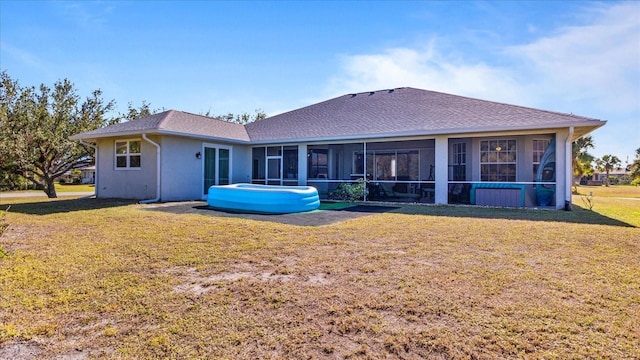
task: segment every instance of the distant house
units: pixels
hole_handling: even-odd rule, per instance
[[[366,177],[369,190],[366,200],[399,201],[406,202],[536,207],[536,186],[556,187],[550,206],[561,209],[571,197],[571,142],[604,125],[605,121],[584,117],[411,88],[399,88],[345,95],[245,125],[236,124],[174,110],[76,135],[71,138],[96,146],[96,193],[98,197],[128,198],[167,201],[205,199],[209,186],[242,182],[272,185],[314,185],[325,199],[330,197],[340,183],[355,182]],[[541,160],[550,143],[555,154],[554,175],[543,184],[536,177]]]
[[[622,168],[617,168],[610,171],[609,173],[609,177],[611,178],[615,178],[619,180],[627,176],[631,173],[631,169],[627,167],[620,167]],[[598,181],[601,183],[605,183],[607,175],[605,171],[600,171],[596,170],[593,175],[593,180]]]
[[[76,176],[70,171],[66,172],[60,179],[68,183],[72,183],[93,184],[95,181],[95,176],[96,170],[95,166],[87,166],[89,167],[78,168],[79,172]]]

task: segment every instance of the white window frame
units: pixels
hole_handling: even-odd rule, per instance
[[[541,138],[537,138],[532,140],[532,164],[533,178],[535,182],[537,175],[537,170],[540,164],[540,160],[541,160],[548,146],[552,139],[547,138],[545,139]],[[545,143],[542,150],[536,148],[536,142],[541,142]],[[536,154],[539,156],[536,162]]]
[[[514,138],[493,138],[491,139],[484,139],[479,141],[480,149],[479,153],[480,155],[480,165],[479,169],[481,182],[516,182],[518,177],[518,166],[517,155],[518,141]],[[483,179],[483,175],[482,171],[483,165],[514,165],[514,178],[505,180],[499,179],[494,180],[488,179],[490,180]],[[491,144],[494,143],[498,145],[511,142],[511,141],[515,143],[515,148],[512,150],[508,149],[502,149],[498,150],[496,146],[493,150]],[[500,158],[504,150],[506,151],[506,156],[513,153],[513,161],[502,161]],[[488,150],[484,151],[482,150],[484,142],[488,142],[487,147]],[[487,160],[483,162],[483,153],[487,152]],[[495,159],[491,159],[491,154],[495,154]]]
[[[466,149],[467,143],[463,141],[458,141],[451,144],[452,149],[451,150],[451,166],[455,169],[457,165],[463,167],[464,171],[464,177],[466,178],[467,153]],[[455,174],[454,170],[451,177],[453,178]],[[454,179],[454,181],[465,181],[463,180],[458,180]]]
[[[215,149],[215,172],[214,185],[220,185],[220,171],[219,167],[220,157],[220,150],[228,150],[229,154],[229,176],[228,183],[233,185],[233,160],[233,147],[231,146],[209,143],[203,143],[201,147],[202,160],[201,171],[201,189],[202,193],[201,195],[204,200],[207,196],[204,189],[205,181],[205,166],[204,162],[205,154],[205,148],[211,148]]]
[[[142,166],[142,139],[138,138],[131,139],[119,139],[114,141],[114,170],[140,170]],[[134,153],[130,152],[130,146],[131,142],[140,142],[140,153]],[[140,166],[131,166],[131,156],[138,156],[140,159]],[[117,153],[118,149],[118,143],[126,143],[126,153],[120,154]],[[118,157],[122,157],[126,158],[126,167],[118,167]]]

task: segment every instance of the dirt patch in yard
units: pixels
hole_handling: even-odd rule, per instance
[[[0,348],[0,359],[16,359],[20,360],[37,359],[41,351],[39,345],[31,341],[26,342],[21,342],[10,344],[5,345]]]

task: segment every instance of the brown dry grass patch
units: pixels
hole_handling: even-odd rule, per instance
[[[376,214],[327,226],[303,227],[237,218],[146,211],[143,205],[88,200],[76,210],[52,211],[56,204],[34,199],[14,201],[42,201],[49,211],[21,211],[18,204],[6,215],[9,226],[0,243],[8,254],[0,263],[0,356],[24,350],[21,356],[95,358],[424,358],[447,359],[542,358],[640,358],[640,266],[638,260],[640,232],[639,228],[576,222],[576,217],[591,216],[588,211],[535,213],[503,209],[486,218],[471,215],[492,209],[411,208],[403,213]],[[627,223],[640,219],[632,216]]]

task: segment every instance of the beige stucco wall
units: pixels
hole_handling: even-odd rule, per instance
[[[173,136],[163,136],[161,141],[162,163],[161,201],[168,201],[197,200],[205,199],[204,190],[204,146],[231,148],[231,183],[250,182],[251,167],[250,150],[248,146],[196,139]],[[199,151],[201,155],[200,160],[195,156]]]
[[[156,147],[138,137],[124,137],[122,138],[116,138],[102,139],[97,142],[98,148],[98,160],[96,192],[99,198],[148,199],[156,197]],[[115,169],[115,152],[114,148],[116,140],[137,140],[141,140],[141,167],[138,169]]]
[[[160,201],[171,201],[198,200],[204,199],[203,162],[204,146],[220,146],[231,147],[231,183],[249,182],[251,171],[251,159],[249,147],[175,136],[149,136],[149,139],[160,145],[161,167]],[[119,138],[102,139],[97,142],[98,146],[97,196],[101,198],[152,199],[156,197],[157,159],[155,146],[139,137]],[[114,146],[116,141],[140,139],[142,144],[141,155],[141,167],[137,169],[115,170],[115,153]],[[200,159],[195,156],[199,151],[202,155]]]

